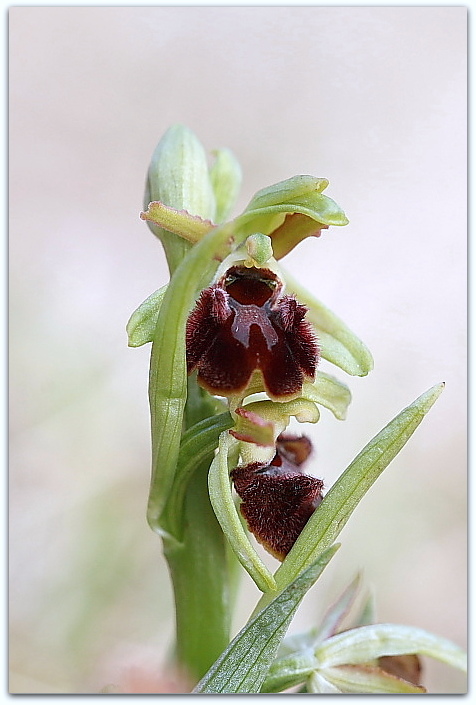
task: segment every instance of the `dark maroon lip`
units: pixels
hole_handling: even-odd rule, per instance
[[[256,462],[234,468],[230,474],[236,491],[242,500],[240,510],[253,536],[273,555],[281,561],[288,554],[311,516],[322,500],[323,481],[303,473],[302,466],[309,456],[312,450],[311,442],[307,437],[282,434],[277,438],[275,458],[268,464]]]
[[[261,370],[265,388],[271,398],[287,397],[298,394],[305,379],[313,379],[319,356],[317,341],[311,326],[305,318],[307,308],[288,295],[280,296],[283,286],[277,275],[269,269],[249,268],[240,265],[229,268],[219,281],[202,292],[187,322],[186,340],[188,373],[198,370],[198,382],[213,394],[224,396],[244,392],[255,370]]]

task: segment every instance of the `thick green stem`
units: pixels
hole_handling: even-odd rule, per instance
[[[197,470],[190,482],[185,499],[185,523],[183,544],[168,549],[165,542],[165,553],[169,566],[173,584],[176,608],[176,657],[179,665],[185,669],[192,680],[198,681],[207,671],[229,643],[231,605],[227,551],[224,536],[211,506],[208,494],[207,477],[210,461],[206,461]]]

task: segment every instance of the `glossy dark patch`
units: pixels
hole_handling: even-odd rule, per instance
[[[308,438],[282,434],[277,440],[275,457],[268,466],[257,462],[237,467],[230,473],[236,491],[242,500],[240,508],[250,530],[258,541],[273,555],[281,561],[291,549],[313,512],[322,500],[323,481],[304,474],[301,467],[311,452],[311,444]]]
[[[283,286],[275,273],[267,269],[234,266],[229,269],[218,283],[203,290],[187,322],[186,340],[188,373],[197,368],[199,383],[214,394],[226,396],[244,391],[254,371],[261,370],[265,387],[271,399],[294,395],[299,392],[305,379],[314,379],[319,353],[316,337],[309,322],[304,319],[307,309],[292,296],[279,296]]]

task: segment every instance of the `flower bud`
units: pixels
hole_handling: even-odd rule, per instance
[[[145,210],[151,201],[158,201],[177,210],[185,210],[192,215],[199,216],[204,219],[214,220],[216,212],[215,196],[209,173],[206,153],[201,143],[192,131],[181,125],[174,125],[167,130],[154,151],[149,168],[144,199]],[[149,222],[149,227],[155,235],[161,239],[166,253],[169,267],[173,272],[190,246],[186,241]]]

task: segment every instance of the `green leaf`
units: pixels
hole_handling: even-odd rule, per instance
[[[128,345],[131,347],[138,347],[150,342],[152,342],[160,309],[167,288],[167,284],[151,294],[132,314],[127,324],[126,329],[128,336]]]
[[[210,500],[217,518],[230,545],[238,559],[260,590],[264,592],[275,589],[276,585],[274,578],[259,557],[252,545],[242,525],[233,499],[229,474],[229,464],[228,460],[229,454],[238,449],[238,442],[233,439],[227,431],[220,435],[218,452],[211,465],[209,473],[209,486]]]
[[[269,667],[278,649],[280,643],[303,597],[320,575],[339,547],[333,546],[317,559],[315,563],[294,580],[287,588],[240,631],[195,689],[194,693],[259,693]]]
[[[177,468],[174,478],[168,502],[160,519],[160,523],[163,530],[180,541],[182,536],[183,527],[185,494],[190,480],[194,472],[208,457],[212,458],[215,449],[217,448],[220,434],[233,425],[232,416],[227,412],[206,419],[199,422],[186,431],[182,438],[177,464]]]
[[[346,324],[320,302],[316,299],[289,274],[285,271],[284,276],[288,290],[295,293],[298,300],[307,306],[309,310],[306,317],[316,329],[320,345],[322,357],[351,375],[366,376],[373,368],[373,359],[371,353],[361,340],[348,328]]]
[[[382,656],[388,656],[414,653],[431,657],[453,667],[463,671],[467,671],[467,657],[465,651],[452,642],[419,628],[393,624],[373,624],[348,630],[327,639],[316,651],[316,657],[319,663],[319,668],[324,669],[345,664],[367,663]]]
[[[444,384],[438,384],[431,388],[400,413],[381,431],[370,441],[333,485],[307,523],[295,544],[275,574],[276,583],[279,591],[335,541],[361,499],[409,439],[444,388]],[[262,597],[258,607],[260,608],[273,597],[271,593]]]
[[[377,667],[366,665],[344,665],[339,667],[323,669],[320,674],[324,679],[338,688],[340,692],[347,693],[370,694],[377,693],[381,694],[388,693],[425,693],[426,689],[421,686],[415,685],[403,679],[388,673]]]
[[[216,201],[216,215],[215,219],[217,223],[221,223],[227,219],[237,199],[241,185],[242,175],[241,166],[231,150],[225,148],[214,151],[215,160],[210,170],[210,178],[214,192]]]

